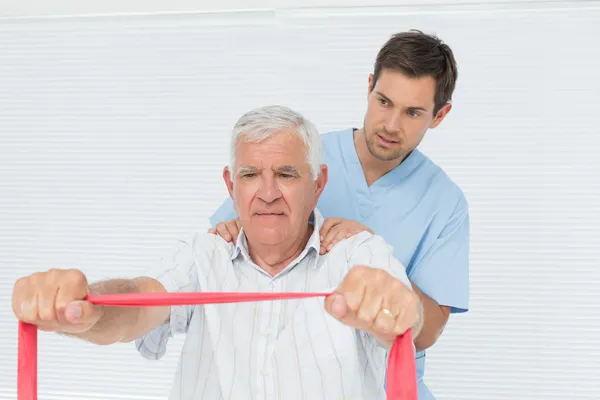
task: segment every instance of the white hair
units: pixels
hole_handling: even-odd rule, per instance
[[[282,130],[291,130],[302,140],[306,147],[306,160],[310,167],[313,179],[317,179],[319,175],[322,161],[322,145],[320,135],[315,125],[298,113],[289,108],[276,105],[257,108],[246,113],[237,121],[233,129],[231,140],[231,152],[229,170],[234,173],[236,154],[236,147],[240,141],[247,142],[259,142]]]

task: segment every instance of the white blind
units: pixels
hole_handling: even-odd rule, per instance
[[[17,326],[10,305],[12,286],[17,277],[50,267],[75,267],[84,270],[91,280],[137,275],[168,251],[170,243],[196,229],[207,230],[207,218],[227,194],[220,173],[227,160],[229,129],[244,110],[274,102],[294,107],[316,122],[321,131],[361,125],[364,113],[367,80],[377,50],[393,32],[414,28],[437,33],[454,48],[459,65],[459,79],[452,112],[442,126],[429,132],[422,148],[464,188],[472,210],[471,312],[453,318],[439,343],[429,352],[426,379],[439,400],[600,399],[596,376],[600,368],[600,297],[595,289],[600,283],[600,134],[597,121],[600,61],[600,7],[597,2],[563,2],[547,3],[348,9],[312,9],[239,13],[2,20],[0,33],[0,305],[0,399],[15,399]],[[42,332],[39,347],[39,399],[166,399],[182,342],[173,340],[167,357],[159,362],[144,361],[130,344],[100,348]]]

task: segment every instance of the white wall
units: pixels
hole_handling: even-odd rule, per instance
[[[93,1],[58,0],[47,1],[43,0],[5,0],[0,6],[0,17],[23,18],[47,16],[60,16],[124,14],[159,13],[193,13],[254,10],[265,9],[314,9],[360,7],[358,8],[388,6],[424,9],[428,9],[451,6],[467,5],[471,6],[490,5],[499,6],[508,5],[512,7],[520,4],[529,7],[545,3],[550,4],[561,3],[553,0],[413,0],[265,0],[167,0],[115,0]],[[594,0],[569,1],[575,3],[594,2]]]
[[[17,2],[1,5],[0,32],[0,305],[0,399],[15,399],[16,359],[16,324],[9,305],[12,286],[17,276],[56,266],[82,268],[92,280],[139,274],[167,251],[172,240],[207,226],[207,218],[226,195],[220,172],[227,159],[228,132],[237,117],[251,107],[276,102],[292,106],[314,120],[322,131],[361,124],[364,111],[366,83],[376,51],[392,32],[413,28],[437,33],[455,49],[460,75],[452,113],[440,128],[430,132],[422,148],[462,186],[472,207],[472,311],[453,317],[441,341],[430,351],[426,378],[440,399],[597,399],[600,350],[599,298],[600,262],[600,143],[597,123],[600,20],[600,2],[552,2],[453,4],[392,7],[300,9],[297,2],[253,12],[223,13],[166,13],[170,11],[198,11],[191,2]],[[100,348],[41,333],[39,373],[40,399],[166,399],[181,342],[174,341],[164,362],[146,362],[128,345]],[[223,7],[238,8],[240,3],[228,2]],[[88,14],[110,14],[92,18]]]

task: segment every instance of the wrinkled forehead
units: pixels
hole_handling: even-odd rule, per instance
[[[277,170],[285,169],[292,170],[303,170],[309,168],[306,153],[306,147],[302,140],[296,135],[283,132],[277,133],[265,139],[259,141],[245,140],[241,137],[236,146],[236,169],[254,169],[262,170],[266,169]]]

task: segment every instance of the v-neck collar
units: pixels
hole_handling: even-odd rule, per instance
[[[353,132],[359,129],[351,128],[341,137],[341,143],[345,162],[347,166],[350,181],[356,194],[357,205],[361,211],[361,216],[365,218],[378,208],[379,201],[387,192],[392,187],[408,177],[424,160],[423,154],[417,149],[413,150],[405,160],[399,165],[385,174],[377,180],[369,187],[354,143]]]

